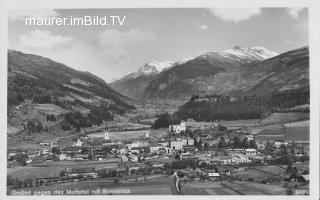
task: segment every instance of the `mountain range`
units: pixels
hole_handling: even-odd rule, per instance
[[[115,91],[102,79],[88,72],[77,71],[65,65],[41,56],[31,54],[27,54],[13,50],[8,50],[8,106],[16,105],[26,100],[31,100],[37,103],[54,103],[66,107],[87,107],[93,106],[97,107],[101,105],[107,106],[111,110],[114,112],[122,112],[133,107],[133,103],[131,99]]]
[[[309,50],[307,46],[280,54],[262,47],[257,47],[247,48],[236,46],[234,48],[220,51],[208,52],[195,57],[176,62],[154,62],[145,65],[137,70],[136,72],[130,73],[111,83],[110,84],[115,90],[132,98],[144,101],[147,100],[184,100],[189,99],[192,95],[197,93],[202,95],[211,94],[226,94],[231,95],[262,94],[285,91],[309,86]],[[143,73],[145,71],[150,73]]]

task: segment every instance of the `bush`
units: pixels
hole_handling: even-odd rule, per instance
[[[167,128],[170,125],[175,124],[179,124],[180,122],[175,115],[169,115],[166,111],[166,113],[158,115],[157,118],[152,126],[153,129],[163,128]]]

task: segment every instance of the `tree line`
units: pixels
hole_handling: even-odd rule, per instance
[[[199,95],[193,95],[190,100],[190,101],[180,107],[178,111],[173,115],[176,115],[178,119],[183,120],[187,120],[188,118],[192,118],[197,121],[229,120],[248,119],[257,119],[262,118],[273,112],[277,112],[300,105],[309,104],[310,95],[309,90],[303,89],[297,89],[288,91],[275,93],[270,95],[260,96],[246,96],[235,98],[240,100],[230,101],[230,97],[226,96],[222,96],[216,95],[200,97]],[[201,99],[210,99],[214,99],[212,98],[220,99],[219,101],[215,101],[205,100],[201,101]],[[200,102],[195,100],[200,99]]]

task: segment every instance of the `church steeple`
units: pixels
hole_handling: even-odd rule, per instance
[[[108,126],[106,121],[106,130],[104,136],[105,140],[110,140],[110,134],[108,130]]]

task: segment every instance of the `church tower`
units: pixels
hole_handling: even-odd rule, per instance
[[[110,140],[110,134],[108,130],[105,131],[105,137],[104,135],[105,140]]]
[[[105,140],[110,140],[110,134],[108,130],[108,126],[106,121],[106,130],[104,136]]]

